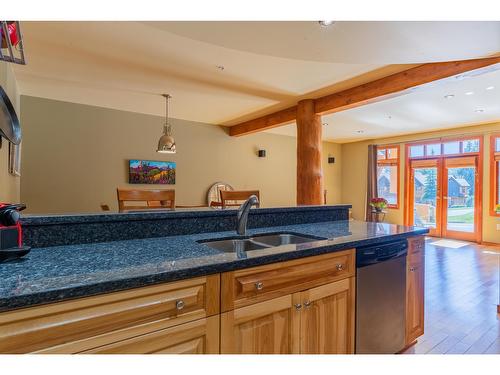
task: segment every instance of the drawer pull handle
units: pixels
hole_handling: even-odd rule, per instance
[[[410,271],[413,272],[416,270],[416,267],[410,267]]]
[[[306,309],[310,308],[310,307],[312,303],[309,301],[305,301],[304,304],[303,304]]]
[[[184,308],[185,304],[183,300],[180,300],[176,301],[176,309],[178,310],[182,310]]]
[[[300,303],[298,303],[294,305],[296,310],[298,311],[301,310],[302,306]]]
[[[337,270],[340,271],[344,270],[344,265],[342,264],[337,264],[336,267]]]
[[[256,285],[255,286],[256,290],[262,290],[264,286],[262,282],[258,282],[254,284]]]

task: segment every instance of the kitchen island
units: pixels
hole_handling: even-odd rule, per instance
[[[315,237],[310,242],[272,247],[241,253],[217,251],[203,242],[234,236],[234,231],[209,231],[171,235],[100,242],[72,243],[34,248],[26,259],[0,264],[0,352],[30,352],[65,353],[90,352],[204,352],[208,353],[269,352],[324,352],[353,353],[354,336],[355,249],[367,245],[386,243],[408,238],[421,246],[426,229],[346,220],[344,215],[334,214],[332,221],[320,221],[340,208],[320,208],[315,216],[310,212],[300,215],[300,210],[315,210],[298,207],[284,213],[282,221],[271,227],[263,218],[260,227],[253,226],[251,214],[249,235],[269,233],[293,233]],[[318,314],[338,310],[333,323],[336,340],[322,349],[300,339],[301,325],[311,324],[319,315],[307,318],[305,307],[303,315],[297,318],[297,299],[304,299],[307,294],[308,300],[318,298]],[[273,331],[276,340],[267,339],[262,343],[255,342],[257,336]],[[67,222],[69,231],[76,219],[66,218]],[[234,215],[234,213],[215,214],[211,220],[220,220],[217,215]],[[39,225],[49,225],[37,218],[32,220]],[[297,223],[302,215],[309,222]],[[263,209],[267,216],[273,209]],[[298,216],[291,225],[290,217]],[[73,242],[83,242],[76,237]]]

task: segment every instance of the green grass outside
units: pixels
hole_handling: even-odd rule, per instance
[[[474,223],[474,213],[472,212],[466,214],[454,216],[448,218],[448,222],[453,223]]]

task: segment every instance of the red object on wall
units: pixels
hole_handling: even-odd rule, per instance
[[[19,36],[18,36],[16,24],[12,22],[7,25],[7,30],[11,44],[12,46],[16,46],[19,42]],[[3,29],[0,29],[0,33],[2,38],[1,43],[1,47],[3,48],[7,48],[7,42]]]

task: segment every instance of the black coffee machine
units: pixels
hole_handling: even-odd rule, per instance
[[[31,247],[23,246],[22,235],[22,229],[20,221],[20,212],[27,207],[23,204],[18,204],[0,203],[0,262],[6,261],[19,258],[29,253]]]

